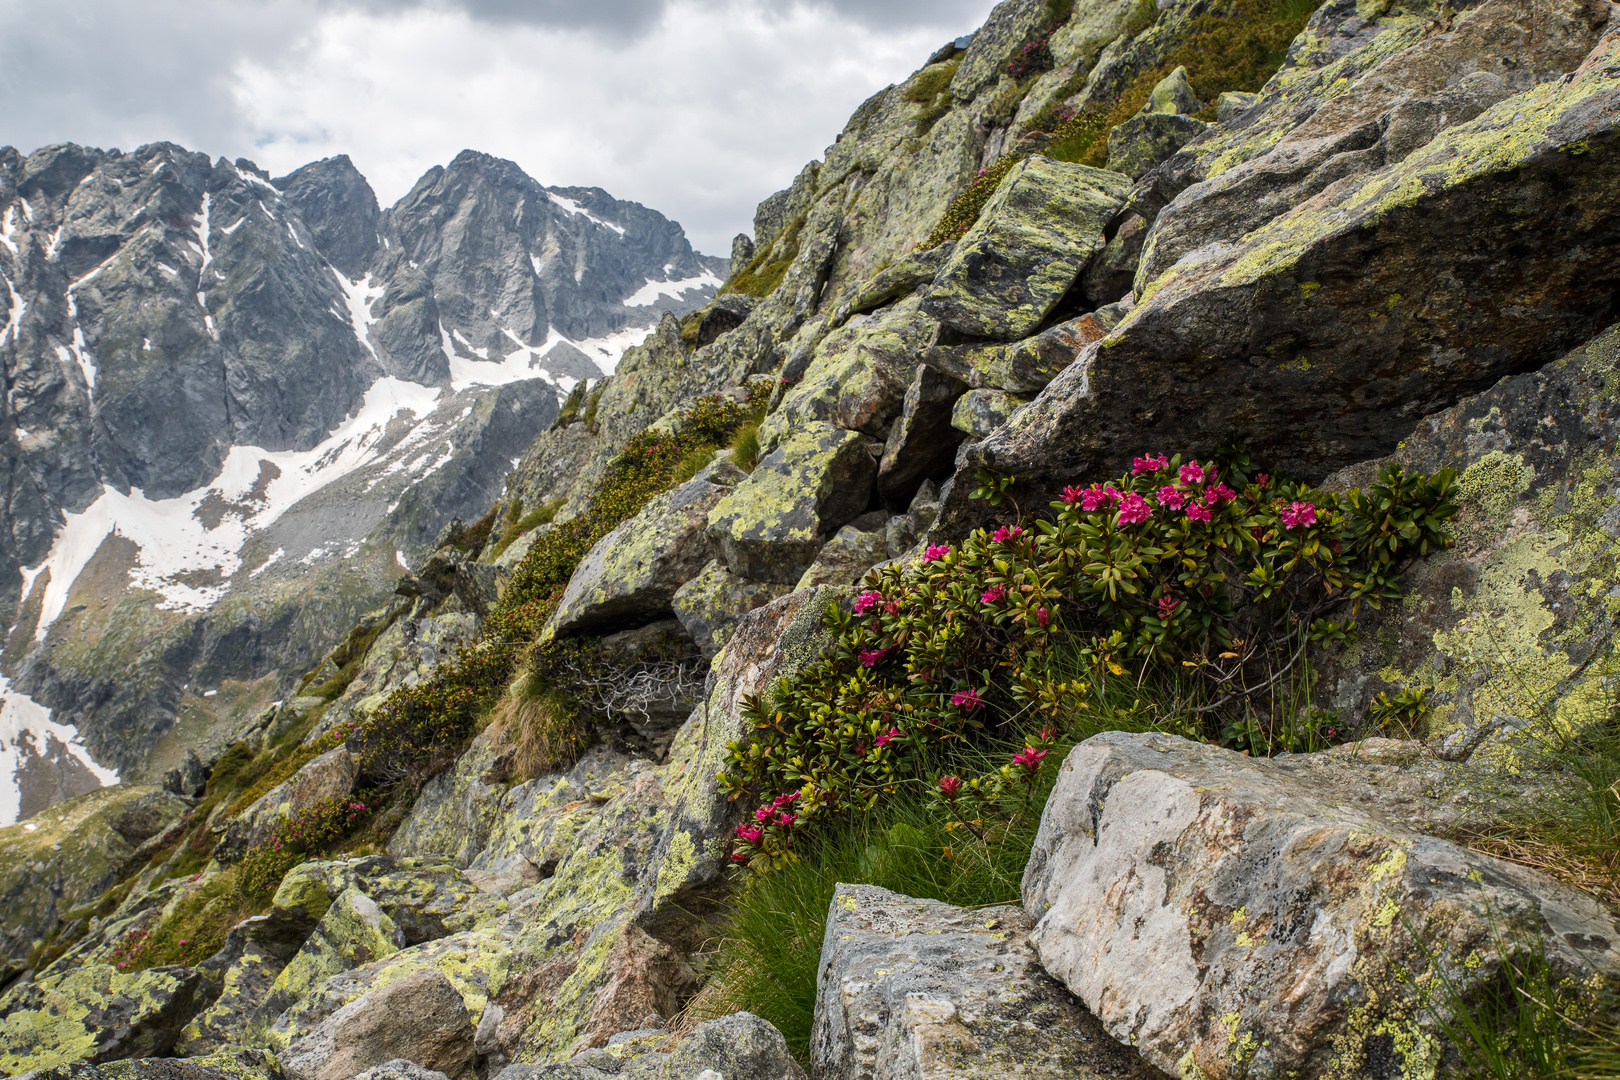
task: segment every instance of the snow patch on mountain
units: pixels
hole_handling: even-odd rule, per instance
[[[549,191],[546,193],[554,203],[573,214],[582,216],[594,223],[609,229],[621,236],[626,235],[624,227],[607,221],[595,215],[578,202]]]
[[[10,680],[0,675],[0,826],[16,824],[21,804],[21,775],[31,760],[51,756],[53,751],[62,748],[105,786],[119,783],[117,771],[100,766],[93,760],[75,728],[51,721],[51,710],[10,689]]]
[[[707,287],[720,288],[725,282],[710,271],[705,270],[701,275],[675,281],[655,281],[649,278],[641,288],[623,301],[626,306],[631,307],[648,306],[656,303],[660,296],[667,296],[674,300],[682,300],[687,292]]]
[[[427,422],[443,391],[387,376],[374,383],[357,410],[316,447],[303,451],[271,451],[251,446],[233,446],[218,476],[209,485],[171,499],[151,500],[138,488],[126,494],[104,485],[100,496],[84,511],[70,515],[44,563],[25,571],[30,583],[48,570],[36,639],[41,641],[64,609],[71,586],[108,536],[116,533],[138,547],[137,564],[129,570],[131,586],[160,594],[160,609],[204,611],[224,595],[241,564],[240,553],[252,534],[270,525],[298,501],[358,469],[394,457],[406,458],[439,427]],[[408,412],[414,417],[414,429],[393,443],[386,440],[390,427]],[[447,456],[435,461],[424,452],[418,456],[426,463],[410,470],[421,476],[442,465]]]

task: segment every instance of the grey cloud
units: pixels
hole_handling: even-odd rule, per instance
[[[335,4],[353,3],[371,10],[399,10],[424,7],[447,7],[461,10],[484,21],[598,31],[607,36],[635,37],[655,25],[669,4],[669,0],[330,0]],[[961,22],[965,31],[978,23],[984,7],[982,0],[747,0],[781,16],[802,7],[834,11],[843,17],[867,27],[889,29],[925,22],[939,23]]]

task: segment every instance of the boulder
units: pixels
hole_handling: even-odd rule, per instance
[[[280,1055],[283,1068],[292,1080],[347,1080],[366,1070],[402,1058],[454,1078],[471,1072],[474,1028],[460,994],[445,976],[431,969],[419,971],[370,991],[343,1007],[305,1036],[296,1040]]]
[[[1023,881],[1024,908],[1040,919],[1030,937],[1044,966],[1093,1010],[1115,1038],[1133,1044],[1152,1064],[1178,1075],[1288,1077],[1361,1075],[1374,1065],[1411,1076],[1432,1068],[1440,1050],[1433,1017],[1447,1002],[1421,1002],[1412,988],[1440,970],[1465,996],[1494,976],[1505,949],[1539,950],[1561,975],[1620,974],[1620,928],[1591,898],[1534,872],[1452,844],[1415,828],[1409,806],[1381,807],[1357,770],[1314,769],[1295,759],[1260,760],[1163,734],[1105,733],[1088,739],[1068,755],[1045,811]]]
[[[796,583],[830,534],[868,508],[875,478],[876,462],[870,441],[859,434],[822,422],[809,422],[789,433],[775,450],[762,459],[751,474],[708,513],[709,533],[718,545],[722,559],[732,572],[755,580]]]
[[[1095,314],[1089,313],[1050,328],[1035,336],[1012,344],[963,346],[935,346],[923,356],[926,365],[973,388],[999,389],[1015,393],[1032,393],[1043,388],[1076,359],[1085,346],[1105,337],[1107,329]]]
[[[1138,179],[1155,167],[1175,155],[1181,148],[1206,131],[1211,125],[1188,116],[1162,112],[1143,112],[1114,127],[1109,133],[1107,169]]]
[[[0,1013],[0,1071],[8,1075],[75,1062],[102,1062],[121,1058],[165,1056],[180,1038],[181,1029],[195,1011],[204,985],[201,973],[184,967],[163,967],[125,974],[110,964],[88,964],[18,985],[5,996]]]
[[[297,817],[326,799],[346,796],[352,793],[357,775],[357,759],[342,745],[313,758],[290,778],[272,789],[230,820],[216,846],[215,857],[224,860],[234,860],[251,848],[270,839],[276,827],[284,820]]]
[[[1228,91],[1218,95],[1215,102],[1218,122],[1223,124],[1247,111],[1259,100],[1259,94],[1235,91]]]
[[[186,1025],[173,1052],[189,1057],[202,1057],[239,1044],[250,1025],[268,1018],[264,1009],[271,990],[287,961],[287,946],[271,946],[257,939],[256,932],[270,920],[270,915],[259,915],[246,920],[231,930],[222,953],[230,958],[225,967],[218,996]]]
[[[46,1068],[24,1074],[16,1080],[283,1080],[283,1074],[274,1054],[258,1049],[243,1049],[214,1055],[179,1058],[159,1058],[114,1060],[101,1064],[77,1063]]]
[[[724,646],[739,619],[748,612],[766,604],[791,591],[793,587],[774,582],[755,581],[732,573],[717,560],[711,562],[677,592],[671,605],[685,630],[707,658],[712,659]]]
[[[1572,77],[1538,85],[1440,133],[1398,162],[1345,180],[1268,221],[1253,222],[1258,193],[1238,201],[1227,189],[1231,173],[1184,192],[1164,215],[1214,200],[1248,216],[1241,225],[1206,222],[1175,243],[1186,256],[1169,265],[1165,215],[1156,224],[1138,276],[1138,301],[1128,317],[1042,391],[1034,403],[959,463],[958,478],[969,478],[993,456],[996,470],[1046,485],[1127,468],[1132,455],[1158,449],[1165,431],[1176,431],[1178,448],[1216,444],[1234,429],[1246,431],[1249,451],[1289,474],[1314,481],[1339,467],[1387,453],[1424,417],[1516,370],[1546,364],[1614,318],[1614,284],[1620,280],[1620,216],[1605,195],[1620,179],[1620,157],[1606,152],[1620,118],[1620,33],[1609,33]],[[943,518],[953,520],[971,485],[958,483]]]
[[[653,1049],[646,1049],[647,1041],[662,1039],[664,1031],[633,1032],[603,1048],[589,1050],[557,1064],[510,1064],[493,1076],[499,1080],[659,1080],[805,1080],[804,1072],[788,1053],[783,1035],[766,1021],[745,1011],[700,1023],[670,1051],[655,1044]]]
[[[819,585],[852,585],[858,582],[872,567],[890,556],[887,540],[887,520],[883,529],[875,531],[863,531],[852,525],[845,526],[824,546],[796,585],[795,589],[804,589]]]
[[[1179,66],[1156,84],[1141,112],[1146,113],[1193,115],[1203,110],[1205,105],[1197,96],[1191,85],[1185,66]]]
[[[718,339],[721,335],[742,325],[758,302],[755,297],[734,293],[730,293],[718,297],[699,313],[695,345],[702,347]]]
[[[949,327],[974,337],[1010,340],[1025,337],[1046,318],[1105,240],[1102,231],[1129,193],[1129,182],[1117,173],[1054,161],[1037,155],[1018,163],[1003,180],[971,229],[961,238],[925,296],[923,309]]]
[[[747,474],[728,462],[721,462],[724,472],[716,472],[712,479],[694,479],[652,499],[644,509],[612,530],[591,549],[573,574],[557,608],[542,631],[542,642],[562,637],[632,628],[669,616],[675,593],[713,558],[707,527],[710,513]]]
[[[891,1077],[1015,1076],[1028,1078],[1137,1077],[1144,1065],[1136,1052],[1109,1039],[1099,1023],[1063,986],[1042,971],[1026,939],[1034,922],[1015,906],[969,909],[903,896],[874,886],[839,884],[829,910],[819,968],[811,1047],[812,1073],[822,1080],[874,1080]]]
[[[948,242],[932,248],[907,253],[860,285],[846,304],[841,309],[846,317],[873,310],[909,294],[919,287],[932,281],[954,247]]]
[[[920,366],[906,392],[900,416],[891,427],[878,471],[877,486],[886,504],[905,505],[920,484],[931,478],[948,476],[962,434],[951,426],[952,405],[967,387],[959,379],[929,366]]]
[[[1004,391],[995,389],[975,389],[966,393],[954,404],[952,415],[952,426],[974,439],[982,439],[1005,423],[1019,407],[1025,404],[1025,400]]]
[[[351,885],[334,900],[309,937],[280,973],[268,993],[263,1010],[267,1015],[275,1016],[302,999],[314,987],[340,972],[350,970],[397,952],[406,945],[405,938],[393,921],[370,897]]]

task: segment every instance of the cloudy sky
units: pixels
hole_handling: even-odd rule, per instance
[[[388,206],[425,170],[468,147],[513,159],[544,184],[596,185],[679,219],[701,251],[728,255],[731,236],[749,227],[754,206],[822,152],[856,106],[874,91],[911,73],[938,45],[981,24],[995,0],[0,0],[0,142],[24,151],[61,140],[123,149],[166,139],[215,155],[250,157],[277,176],[312,159],[348,152]]]

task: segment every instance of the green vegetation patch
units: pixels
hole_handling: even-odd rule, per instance
[[[800,215],[788,222],[779,237],[775,238],[770,246],[756,254],[751,262],[722,288],[721,293],[737,293],[759,297],[766,297],[781,283],[799,252],[800,237],[806,220]]]

